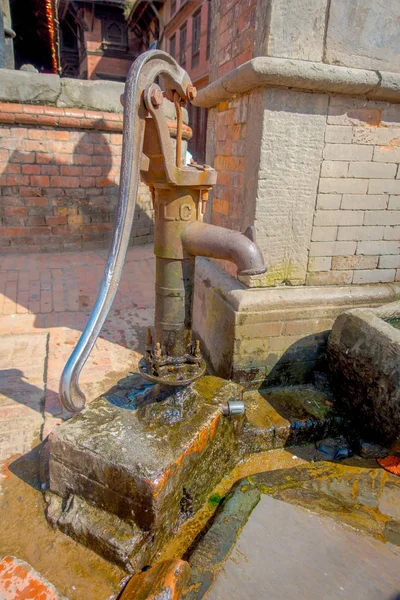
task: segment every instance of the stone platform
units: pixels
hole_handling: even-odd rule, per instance
[[[129,377],[109,394],[94,401],[81,413],[57,429],[50,438],[48,519],[74,538],[129,570],[140,568],[149,562],[160,547],[168,541],[182,522],[194,515],[216,483],[232,468],[239,458],[239,440],[244,421],[243,417],[230,418],[223,416],[222,409],[228,400],[239,400],[242,396],[242,386],[214,377],[203,377],[187,388],[169,396],[158,396],[163,401],[151,401],[137,408],[133,399],[135,377],[130,385]]]

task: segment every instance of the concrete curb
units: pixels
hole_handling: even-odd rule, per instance
[[[256,88],[263,87],[284,87],[315,92],[334,93],[356,96],[364,96],[371,99],[400,103],[400,74],[382,71],[376,71],[329,65],[323,63],[281,58],[265,57],[257,57],[232,70],[222,77],[199,91],[193,103],[197,106],[209,108],[228,100],[234,95],[247,93]]]

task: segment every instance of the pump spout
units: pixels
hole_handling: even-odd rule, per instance
[[[192,222],[183,230],[182,239],[183,248],[190,254],[194,256],[201,256],[228,260],[236,264],[239,276],[246,276],[262,274],[267,271],[261,251],[255,242],[250,239],[247,235],[237,231],[230,230],[217,226],[201,222]]]

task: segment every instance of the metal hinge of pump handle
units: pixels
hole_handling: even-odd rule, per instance
[[[145,101],[146,92],[151,93],[150,87],[158,75],[162,81],[166,96],[172,100],[179,98],[180,102],[184,103],[193,89],[192,83],[186,72],[165,52],[155,50],[144,53],[133,63],[127,78],[124,95],[124,112],[122,158],[119,197],[116,213],[114,231],[105,270],[96,301],[86,326],[63,371],[60,383],[60,398],[64,408],[75,413],[83,409],[86,399],[79,387],[79,375],[95,343],[110,309],[118,287],[131,233],[139,182],[140,169],[150,165],[148,160],[141,161],[146,123],[149,112],[156,113],[150,97]],[[168,133],[168,126],[157,119],[161,144],[171,144]],[[176,165],[170,167],[170,148],[168,148],[165,167],[173,182],[179,175]]]

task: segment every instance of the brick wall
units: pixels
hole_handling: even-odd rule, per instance
[[[253,56],[253,46],[257,0],[227,0],[216,2],[214,8],[215,28],[213,35],[213,41],[212,56],[216,56],[216,60],[212,61],[212,80],[221,77],[234,68],[250,60]]]
[[[341,97],[330,97],[325,134],[325,141],[312,234],[307,280],[309,285],[374,283],[400,281],[400,106],[388,103],[366,101],[361,99]]]
[[[122,142],[122,115],[95,111],[15,104],[1,104],[0,109],[0,247],[2,253],[29,252],[51,252],[108,247],[112,231],[118,192]],[[131,239],[132,244],[146,243],[153,239],[153,213],[150,194],[146,186],[141,185]]]

